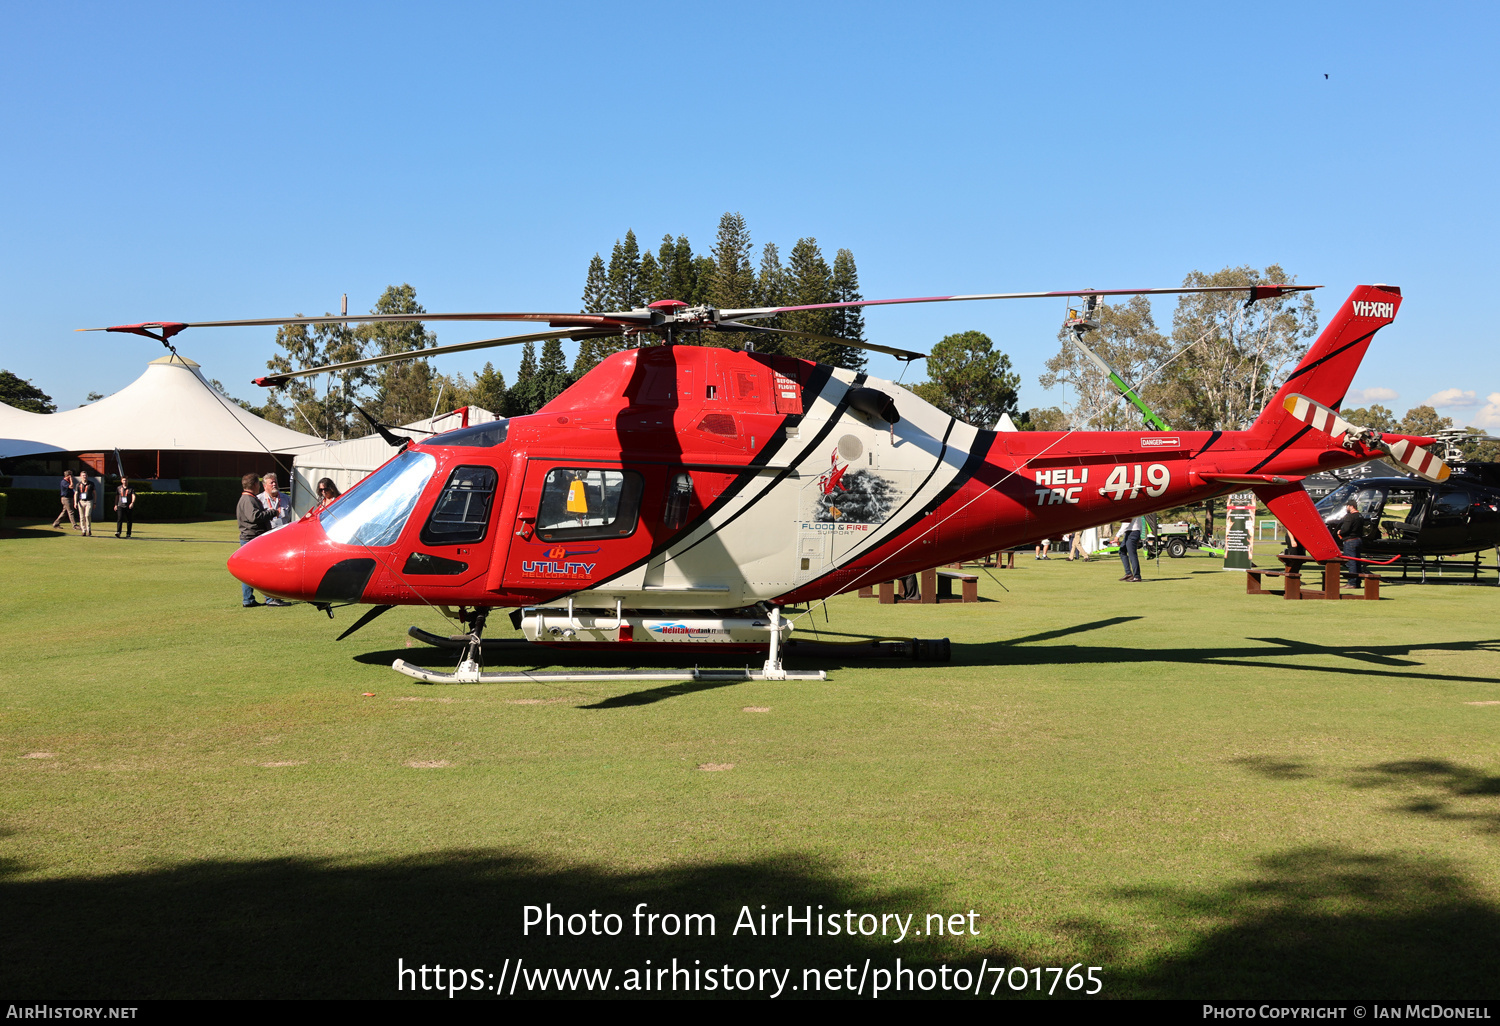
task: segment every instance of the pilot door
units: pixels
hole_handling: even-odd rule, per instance
[[[504,585],[517,590],[568,591],[584,589],[618,572],[649,552],[650,538],[639,527],[643,480],[640,472],[622,466],[585,460],[531,459],[527,465],[514,533],[506,557]]]
[[[425,593],[442,594],[438,589],[463,587],[483,578],[488,569],[494,544],[492,534],[500,530],[493,525],[494,511],[504,497],[499,474],[493,466],[460,463],[446,468],[432,505],[417,531],[404,535],[411,549],[399,567],[399,575],[379,577],[372,597],[378,600],[388,597],[380,589],[389,587],[391,598],[410,587],[419,585]]]

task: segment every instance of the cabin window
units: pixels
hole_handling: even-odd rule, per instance
[[[1434,524],[1453,524],[1462,523],[1466,520],[1471,503],[1470,494],[1465,491],[1454,491],[1439,495],[1433,503],[1430,522]]]
[[[663,510],[663,524],[669,531],[677,531],[686,525],[693,499],[693,482],[690,474],[684,472],[673,475],[669,480]]]
[[[356,484],[338,501],[319,514],[320,523],[330,539],[343,544],[366,547],[388,546],[396,542],[420,495],[436,468],[436,461],[431,454],[403,451],[376,471]]]
[[[488,466],[460,466],[453,470],[420,535],[423,545],[435,546],[478,542],[485,537],[498,479],[497,470]]]
[[[637,525],[641,490],[641,476],[633,471],[575,468],[554,468],[547,473],[541,494],[536,527],[537,537],[545,541],[572,539],[597,539],[623,537],[633,533]]]

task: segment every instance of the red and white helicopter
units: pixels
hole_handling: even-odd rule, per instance
[[[551,330],[379,357],[256,379],[268,386],[299,376],[532,340],[623,335],[666,342],[613,354],[535,414],[448,431],[410,444],[332,504],[238,549],[227,563],[233,576],[273,596],[318,604],[374,604],[349,633],[393,606],[427,604],[457,612],[469,631],[463,659],[453,674],[395,661],[394,669],[431,683],[529,679],[481,670],[481,638],[489,612],[508,607],[527,640],[560,646],[621,648],[668,643],[770,648],[762,670],[728,673],[738,679],[822,678],[783,669],[780,649],[790,627],[780,609],[1086,527],[1251,488],[1317,558],[1339,556],[1300,480],[1308,474],[1390,456],[1435,479],[1448,468],[1424,449],[1433,439],[1361,432],[1334,416],[1375,332],[1393,320],[1402,300],[1398,287],[1357,286],[1251,429],[1241,431],[997,432],[960,422],[890,381],[789,357],[679,343],[693,330],[802,335],[749,323],[779,312],[986,299],[1247,291],[1247,303],[1314,287],[1263,284],[1256,287],[1101,290],[932,297],[730,311],[664,300],[644,309],[602,314],[524,313],[421,314],[421,321],[536,321]],[[188,327],[412,320],[408,314],[151,323],[102,328],[167,340]],[[807,335],[916,360],[922,355],[863,342]],[[696,671],[628,675],[647,680],[711,675]],[[567,679],[597,679],[612,674],[560,674]]]

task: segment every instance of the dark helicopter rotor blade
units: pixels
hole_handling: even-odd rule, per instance
[[[1277,284],[1129,289],[1083,289],[1025,292],[956,295],[853,301],[776,307],[721,310],[718,315],[721,321],[770,316],[786,312],[839,309],[889,305],[1005,299],[1081,297],[1095,296],[1159,295],[1230,292],[1247,292],[1252,300],[1277,297],[1288,293],[1312,290],[1322,286]]]
[[[586,338],[619,333],[615,331],[582,331],[572,328],[502,337],[383,355],[305,369],[278,373],[252,379],[252,383],[268,387],[278,386],[295,378],[365,367],[406,360],[426,358],[430,356],[558,338]]]
[[[84,331],[129,332],[159,340],[193,327],[226,327],[339,324],[354,323],[419,323],[431,321],[485,322],[492,321],[525,321],[544,322],[553,327],[599,328],[624,329],[652,323],[649,312],[628,311],[596,314],[585,313],[501,312],[395,314],[301,316],[194,322],[144,322],[136,324],[74,329]],[[148,334],[147,328],[162,331],[162,336]]]
[[[348,637],[379,616],[393,608],[393,605],[376,605],[369,610],[335,640],[341,641]]]
[[[734,332],[763,332],[827,342],[849,347],[881,352],[906,362],[927,358],[924,354],[867,342],[794,330],[731,322],[722,322],[716,326],[716,330]]]

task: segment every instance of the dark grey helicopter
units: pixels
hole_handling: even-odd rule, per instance
[[[1315,503],[1325,523],[1334,524],[1344,515],[1345,505],[1352,500],[1367,523],[1363,551],[1365,555],[1449,556],[1477,552],[1500,547],[1500,462],[1466,461],[1458,443],[1500,441],[1495,437],[1450,430],[1436,436],[1453,474],[1441,483],[1414,476],[1365,476],[1342,484]]]

